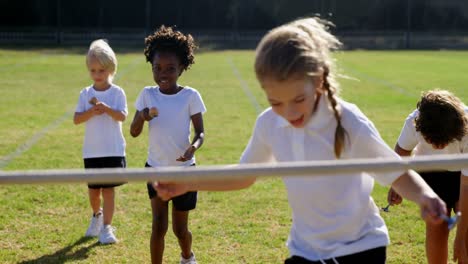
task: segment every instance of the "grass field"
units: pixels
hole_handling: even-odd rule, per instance
[[[108,246],[99,245],[96,239],[83,238],[91,214],[85,184],[56,185],[12,185],[0,187],[0,263],[149,263],[149,238],[151,230],[151,210],[144,183],[131,183],[118,188],[114,221],[120,243]],[[84,48],[69,49],[32,49],[26,50],[0,49],[0,169],[9,170],[82,168],[81,150],[84,126],[73,126],[72,117],[80,90],[90,84],[85,65]],[[468,102],[468,65],[465,61],[468,52],[444,51],[379,52],[361,51],[347,51],[336,54],[341,74],[342,98],[357,104],[376,125],[385,141],[393,147],[405,118],[414,108],[421,91],[438,87],[451,90],[464,101]],[[291,220],[284,187],[280,179],[266,179],[258,182],[247,190],[223,193],[201,192],[197,209],[190,216],[190,225],[193,235],[193,248],[200,263],[281,263],[289,255],[285,246]],[[267,103],[253,73],[253,51],[221,51],[197,53],[195,66],[181,76],[180,83],[198,88],[209,111],[204,115],[206,135],[205,145],[197,154],[197,162],[203,165],[236,163],[249,138],[257,113],[255,105],[265,108]],[[144,167],[147,149],[147,127],[139,138],[129,136],[129,126],[134,113],[134,102],[142,87],[153,84],[150,66],[145,62],[142,52],[117,49],[119,66],[116,83],[126,90],[130,115],[124,123],[124,131],[127,142],[127,167],[135,168]],[[424,225],[415,206],[407,202],[383,215],[389,227],[392,243],[388,248],[388,263],[425,263],[424,242]],[[166,237],[165,263],[178,263],[180,251],[170,228]],[[376,184],[373,196],[378,206],[386,206],[386,188]],[[248,97],[245,88],[253,94],[253,98]]]

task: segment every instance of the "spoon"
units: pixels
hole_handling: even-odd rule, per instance
[[[450,217],[446,216],[447,215],[442,215],[440,216],[443,220],[447,222],[448,228],[450,230],[454,228],[458,222],[460,218],[461,214],[461,212],[457,212],[454,216]]]
[[[380,208],[385,212],[389,212],[389,207],[392,205],[389,204],[385,207]]]

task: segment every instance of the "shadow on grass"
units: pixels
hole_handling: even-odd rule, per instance
[[[100,245],[99,242],[94,243],[88,246],[82,247],[77,250],[72,250],[76,247],[95,238],[87,237],[82,237],[74,243],[55,252],[51,254],[45,255],[35,259],[18,262],[18,264],[34,264],[57,263],[65,263],[71,261],[83,260],[88,258],[88,254],[89,250],[96,246]]]

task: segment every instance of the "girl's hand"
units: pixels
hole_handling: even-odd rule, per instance
[[[143,119],[145,121],[149,121],[153,119],[154,118],[150,115],[149,110],[150,112],[149,108],[144,108],[141,112],[140,110],[140,115],[141,119]]]
[[[387,198],[388,204],[393,205],[397,205],[401,204],[403,200],[402,196],[401,196],[392,188],[390,188],[388,192]]]
[[[445,202],[440,199],[436,194],[430,195],[428,195],[424,194],[420,200],[421,217],[427,222],[428,222],[434,225],[442,224],[443,222],[443,218],[442,220],[441,215],[445,215],[447,214],[446,210],[446,206]]]
[[[105,112],[104,111],[103,107],[96,104],[97,105],[95,105],[90,109],[94,117],[96,115],[101,115]]]
[[[189,191],[189,188],[187,184],[182,183],[160,182],[153,182],[153,187],[157,192],[158,195],[162,200],[167,201],[175,197],[183,194]]]
[[[108,113],[113,110],[108,105],[103,102],[100,101],[96,103],[94,107],[95,107],[102,113]]]
[[[183,162],[189,160],[191,160],[192,159],[194,154],[196,150],[196,149],[192,144],[185,152],[183,156],[181,156],[175,160],[178,161]]]

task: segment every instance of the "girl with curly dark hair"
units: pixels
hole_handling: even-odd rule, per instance
[[[136,112],[131,126],[130,133],[134,138],[141,134],[145,121],[149,124],[149,146],[146,167],[177,166],[195,166],[195,160],[194,153],[203,145],[204,135],[203,119],[202,115],[206,110],[203,100],[197,90],[188,86],[182,86],[177,83],[178,79],[185,70],[189,69],[194,62],[193,52],[196,47],[192,36],[163,25],[155,32],[146,38],[144,53],[147,61],[151,63],[153,78],[157,85],[144,88],[135,102]],[[195,209],[197,200],[197,192],[189,192],[172,199],[173,206],[172,215],[172,226],[181,248],[181,263],[195,264],[196,260],[192,250],[192,235],[188,228],[188,221],[189,211]],[[152,263],[162,263],[163,257],[165,235],[168,228],[168,201],[164,201],[159,198],[152,183],[148,183],[147,187],[152,209],[153,219],[150,243]],[[195,129],[193,138],[190,142],[190,121]]]
[[[450,92],[445,90],[431,90],[423,93],[417,107],[407,118],[394,150],[401,156],[447,154],[468,153],[468,108],[454,95]],[[444,201],[447,207],[447,216],[450,216],[452,210],[455,212],[462,211],[462,219],[468,215],[468,208],[458,203],[464,199],[460,197],[460,174],[468,176],[468,170],[460,171],[442,171],[420,172],[422,177],[429,185]],[[426,252],[428,263],[447,263],[449,230],[446,225],[434,225],[426,222]],[[391,188],[388,195],[389,204],[401,204],[402,198]],[[455,257],[466,262],[466,252],[461,256],[456,244]],[[466,230],[468,226],[468,221],[462,221],[457,230]],[[466,231],[463,233],[457,232],[457,241],[463,242]],[[462,177],[462,181],[467,183],[463,186],[468,186],[468,177]],[[467,248],[460,244],[459,249]],[[464,194],[468,196],[468,188]]]

